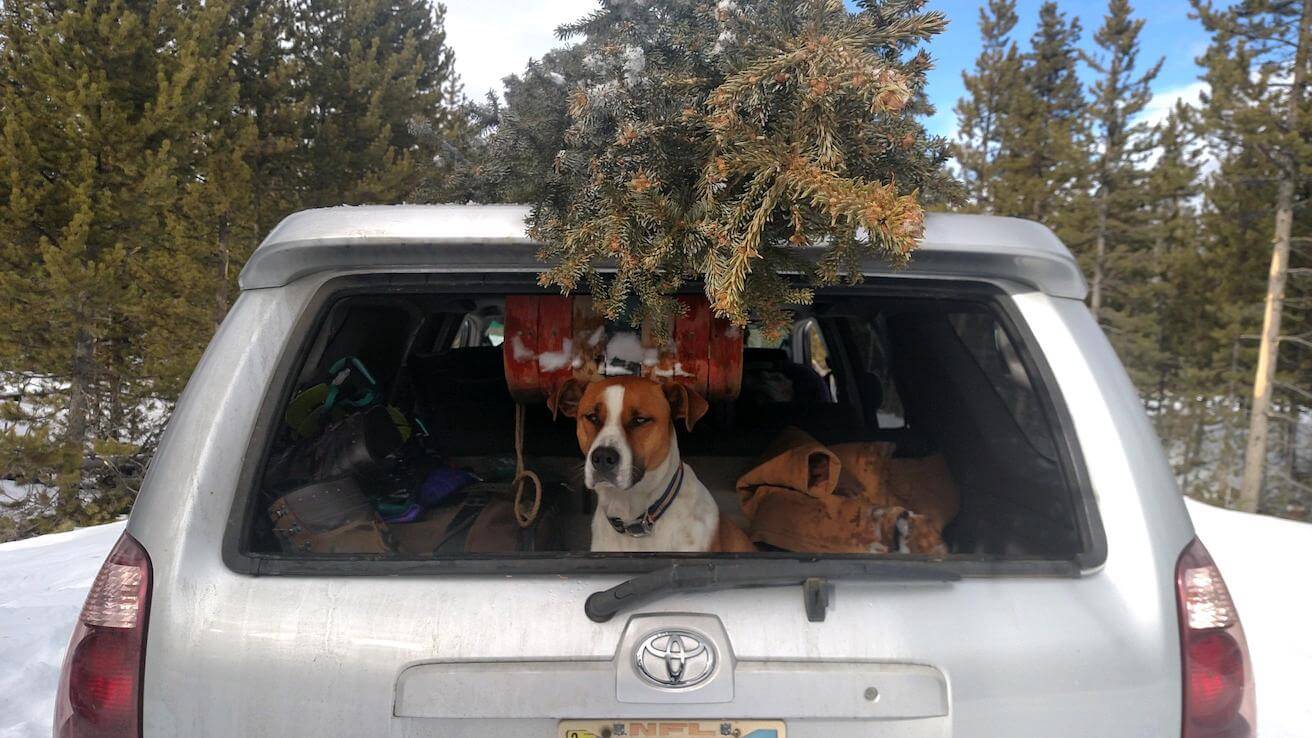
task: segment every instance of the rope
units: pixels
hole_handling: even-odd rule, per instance
[[[535,472],[525,469],[523,452],[526,409],[523,403],[516,401],[515,418],[515,434],[516,472],[512,485],[514,490],[514,514],[517,522],[521,528],[528,528],[534,523],[541,509],[542,491],[542,482]],[[527,487],[526,482],[531,482],[534,489],[532,504],[526,510],[524,497]]]

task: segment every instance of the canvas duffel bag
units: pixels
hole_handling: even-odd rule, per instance
[[[516,520],[508,484],[478,483],[467,486],[460,501],[427,511],[423,517],[412,523],[392,525],[390,530],[396,541],[398,553],[409,556],[425,556],[466,553],[505,553],[560,550],[559,530],[554,512],[546,507],[529,527],[521,527]]]
[[[277,499],[268,509],[275,533],[287,552],[331,554],[384,554],[393,552],[394,546],[389,530],[353,478],[343,477],[338,479],[301,486]]]

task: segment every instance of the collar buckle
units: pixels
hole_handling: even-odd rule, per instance
[[[620,517],[609,517],[608,521],[616,532],[624,535],[628,535],[637,538],[646,537],[650,535],[653,523],[645,513],[644,515],[635,521],[630,523],[625,523]]]

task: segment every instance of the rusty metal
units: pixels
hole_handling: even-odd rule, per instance
[[[604,376],[629,375],[645,376],[658,381],[680,381],[709,399],[731,399],[737,396],[741,385],[743,347],[743,331],[713,316],[705,298],[698,296],[679,296],[684,311],[675,321],[669,342],[657,342],[649,325],[637,329],[609,322],[594,308],[591,296],[507,296],[503,353],[506,378],[512,394],[519,402],[540,401],[563,380],[571,376],[587,382]]]

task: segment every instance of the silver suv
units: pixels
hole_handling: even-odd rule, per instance
[[[732,391],[720,393],[695,431],[677,436],[681,452],[727,516],[750,531],[734,484],[785,428],[799,428],[822,444],[879,443],[895,458],[944,460],[961,509],[941,532],[947,555],[816,552],[765,544],[754,554],[593,554],[587,540],[594,500],[581,486],[575,428],[532,401],[517,412],[509,377],[519,347],[507,338],[508,304],[537,295],[535,245],[524,236],[525,208],[508,206],[338,207],[293,214],[268,236],[241,273],[241,293],[180,398],[124,534],[93,586],[67,654],[54,735],[212,738],[737,736],[744,738],[879,736],[1243,738],[1254,735],[1253,680],[1243,634],[1225,585],[1194,530],[1135,390],[1084,303],[1086,287],[1074,258],[1046,228],[1026,221],[965,215],[931,215],[923,245],[907,270],[869,263],[862,284],[820,290],[782,338],[749,327]],[[486,544],[450,520],[441,539],[410,535],[417,484],[430,491],[434,463],[496,493],[516,473],[516,428],[549,510],[531,540],[487,526]],[[382,520],[326,543],[273,514],[295,477],[332,477],[315,495],[351,494]],[[430,518],[455,496],[416,512]]]

